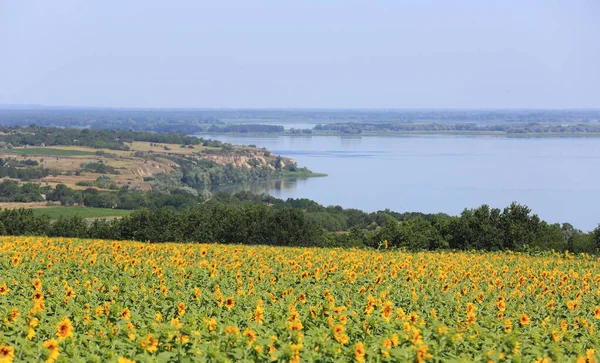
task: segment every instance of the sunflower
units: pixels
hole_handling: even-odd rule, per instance
[[[15,323],[20,315],[17,308],[12,308],[11,313],[11,320]]]
[[[51,339],[43,343],[43,346],[48,349],[51,350],[53,350],[58,349],[58,345],[59,345],[58,341],[55,339]]]
[[[257,304],[256,311],[255,309],[254,315],[254,319],[258,324],[262,324],[263,322],[264,315],[264,311],[261,304]],[[261,300],[258,301],[261,302]]]
[[[185,314],[186,310],[186,306],[184,302],[180,302],[177,307],[178,313],[179,316],[183,316]]]
[[[289,324],[290,331],[299,331],[303,329],[303,327],[302,323],[298,320],[293,320],[295,321],[291,321]]]
[[[227,297],[225,301],[225,305],[228,310],[230,310],[234,307],[235,303],[235,301],[233,297]]]
[[[0,362],[5,362],[9,363],[13,361],[15,354],[14,355],[14,350],[15,349],[10,346],[0,346]]]
[[[249,328],[248,328],[244,330],[243,335],[244,336],[248,337],[249,343],[250,344],[251,344],[256,340],[256,336],[257,336],[256,332]]]
[[[356,361],[360,362],[364,362],[365,360],[365,350],[364,346],[362,342],[358,342],[355,346],[354,353],[354,357]]]
[[[131,316],[130,310],[127,306],[121,313],[121,317],[125,320],[130,320]]]
[[[195,289],[194,287],[194,297],[196,300],[200,299],[201,295],[202,297],[202,292],[200,288],[196,287]]]
[[[306,303],[307,299],[306,300],[306,295],[303,293],[301,293],[299,297],[299,301],[304,304]]]
[[[179,329],[182,329],[183,325],[180,321],[179,318],[172,318],[170,324],[170,325],[175,327]]]
[[[393,310],[393,303],[389,300],[384,302],[381,315],[385,320],[389,322],[391,314],[392,314]]]
[[[521,313],[523,314],[521,315],[519,321],[521,325],[526,325],[530,324],[530,320],[529,316],[525,313]]]
[[[142,339],[140,343],[142,347],[142,348],[146,349],[149,353],[153,353],[157,351],[158,347],[158,339],[155,338],[152,334],[148,334],[145,338]]]
[[[391,349],[393,346],[392,340],[388,338],[386,339],[385,339],[383,343],[383,347],[388,348],[386,349]]]
[[[47,361],[47,363],[52,363],[57,360],[60,354],[60,351],[58,347],[59,344],[57,340],[53,339],[51,339],[43,343],[43,346],[49,350],[49,357]]]
[[[39,325],[39,319],[34,317],[34,318],[30,320],[28,330],[27,340],[32,340],[35,335],[35,329],[33,329]]]
[[[211,318],[209,319],[205,319],[205,321],[208,325],[209,331],[214,331],[215,329],[216,331],[217,323],[215,318]]]
[[[227,336],[228,335],[232,334],[236,335],[239,334],[239,328],[235,326],[226,326],[225,331]]]
[[[426,345],[420,345],[417,350],[417,361],[420,363],[422,363],[426,361],[426,359],[432,358],[432,355],[427,353],[428,351],[428,346]]]
[[[37,278],[33,280],[33,285],[36,290],[40,290],[42,286],[42,283],[40,279],[38,278]]]
[[[4,281],[1,285],[0,283],[0,295],[5,296],[7,295],[10,290]]]
[[[57,325],[57,334],[56,334],[59,338],[60,339],[64,339],[69,337],[73,337],[73,326],[69,319],[65,316]]]

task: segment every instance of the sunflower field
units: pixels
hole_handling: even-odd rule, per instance
[[[413,253],[391,250],[331,249],[203,244],[153,244],[136,242],[30,237],[0,237],[0,362],[205,362],[275,361],[290,362],[367,362],[428,361],[600,362],[600,262],[596,256],[563,254],[530,255],[505,252],[490,253],[449,251]]]

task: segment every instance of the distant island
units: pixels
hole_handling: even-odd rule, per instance
[[[530,136],[575,136],[579,135],[600,137],[600,123],[576,124],[563,125],[534,123],[524,124],[514,124],[480,125],[472,123],[464,124],[412,123],[358,122],[318,124],[311,129],[286,129],[282,126],[276,125],[250,124],[240,125],[212,125],[204,127],[206,134],[217,134],[224,133],[247,134],[296,135],[313,135],[317,136],[334,135],[357,135],[372,136],[418,134],[458,134],[481,135]]]
[[[600,137],[600,110],[590,109],[557,110],[348,110],[290,109],[133,109],[13,107],[0,107],[0,125],[11,126],[29,126],[33,124],[38,126],[67,128],[114,129],[160,133],[209,134],[227,133],[240,134],[297,135],[361,135],[452,134],[516,136],[585,136]]]

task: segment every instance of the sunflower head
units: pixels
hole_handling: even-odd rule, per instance
[[[56,334],[59,338],[60,339],[64,339],[69,337],[73,337],[73,326],[69,319],[65,316],[57,325],[57,334]]]

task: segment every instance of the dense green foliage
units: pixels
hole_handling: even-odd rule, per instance
[[[78,146],[94,148],[106,148],[116,150],[130,150],[126,144],[135,141],[143,141],[157,143],[166,143],[188,145],[208,145],[212,146],[216,144],[220,145],[221,143],[188,136],[181,133],[161,133],[115,130],[70,129],[46,127],[32,125],[28,127],[13,126],[13,127],[0,126],[0,142],[14,146]]]
[[[13,158],[5,158],[7,159],[0,158],[0,178],[10,177],[8,178],[27,180],[43,178],[50,174],[50,170],[46,168],[41,167],[37,161],[33,160],[20,160]]]
[[[44,199],[42,195],[49,190],[49,187],[42,187],[38,184],[31,183],[27,183],[20,186],[18,182],[10,180],[4,180],[0,185],[0,202],[17,202],[22,203],[43,201]]]
[[[109,177],[104,175],[99,177],[94,181],[80,181],[75,184],[79,186],[92,187],[97,187],[103,189],[116,190],[120,189],[119,188],[115,182]]]
[[[369,213],[337,206],[325,207],[307,199],[289,199],[285,201],[265,195],[258,196],[247,193],[239,193],[232,196],[220,194],[209,200],[189,206],[183,198],[181,205],[157,206],[136,211],[121,220],[86,222],[79,217],[60,218],[52,224],[48,216],[41,216],[27,210],[0,212],[0,221],[4,226],[7,234],[37,234],[53,236],[112,239],[126,239],[158,242],[175,241],[187,241],[304,246],[330,246],[379,247],[383,244],[392,247],[419,250],[455,249],[462,250],[551,250],[595,253],[600,247],[600,227],[589,234],[575,229],[569,224],[549,224],[541,220],[526,207],[515,203],[503,210],[492,209],[485,205],[473,210],[467,209],[459,216],[454,217],[442,214],[398,213],[389,210]],[[97,197],[96,201],[84,200],[84,203],[93,203],[103,207],[101,194],[84,194],[85,198]],[[157,199],[149,198],[151,202],[157,203]]]
[[[219,186],[232,185],[289,176],[295,173],[303,173],[307,175],[312,175],[311,171],[304,167],[300,168],[293,160],[275,156],[268,165],[260,162],[245,150],[232,148],[225,144],[220,150],[205,150],[206,153],[217,155],[233,155],[243,157],[250,157],[248,163],[252,167],[237,167],[230,163],[223,165],[210,160],[178,155],[162,155],[161,157],[176,162],[180,167],[169,174],[164,173],[154,174],[152,183],[154,190],[166,193],[183,190],[195,194],[212,190]]]
[[[210,203],[189,211],[175,212],[165,208],[153,211],[141,210],[119,220],[86,222],[80,217],[60,218],[52,224],[48,215],[40,215],[26,209],[0,211],[0,222],[8,235],[41,235],[71,237],[83,237],[109,239],[125,239],[160,242],[180,240],[185,241],[211,241],[225,243],[237,243],[310,246],[318,244],[324,232],[315,223],[305,218],[302,211],[290,208],[278,210],[272,210],[265,205],[255,205],[251,206],[214,204]]]
[[[201,201],[200,197],[184,192],[172,191],[170,195],[156,191],[145,191],[133,190],[122,188],[117,191],[102,191],[92,188],[88,188],[84,190],[75,190],[63,184],[58,184],[55,189],[49,188],[46,193],[46,200],[53,202],[58,202],[64,206],[80,205],[92,208],[109,208],[129,210],[144,208],[148,208],[155,209],[165,207],[171,207],[177,209],[185,209],[190,208],[196,205]],[[95,181],[94,186],[101,184],[108,189],[114,189],[110,183],[110,179],[100,177]],[[106,185],[101,183],[109,183]]]
[[[183,110],[155,109],[59,109],[30,108],[32,109],[0,109],[0,125],[17,125],[26,126],[34,123],[40,126],[103,129],[115,129],[160,132],[176,132],[188,134],[204,132],[254,132],[261,133],[284,132],[280,129],[274,129],[272,125],[291,122],[298,123],[393,123],[429,123],[427,127],[440,131],[441,126],[435,124],[492,124],[508,123],[524,125],[533,123],[556,124],[577,124],[600,121],[600,111],[596,110],[428,110],[366,110],[266,109],[245,110],[241,109]],[[288,131],[288,133],[310,133],[309,129]],[[547,132],[574,132],[572,131],[543,131]],[[240,126],[231,124],[245,124]]]
[[[108,129],[116,129],[159,132],[179,132],[189,134],[204,130],[199,126],[207,123],[214,124],[221,123],[214,116],[208,115],[201,111],[187,110],[153,110],[131,109],[55,109],[6,109],[0,110],[0,125],[17,125],[26,126],[33,123],[44,126],[53,126],[77,128]]]
[[[85,163],[81,165],[82,170],[89,172],[101,174],[119,174],[119,171],[118,171],[113,167],[102,162],[88,162],[90,163]]]

